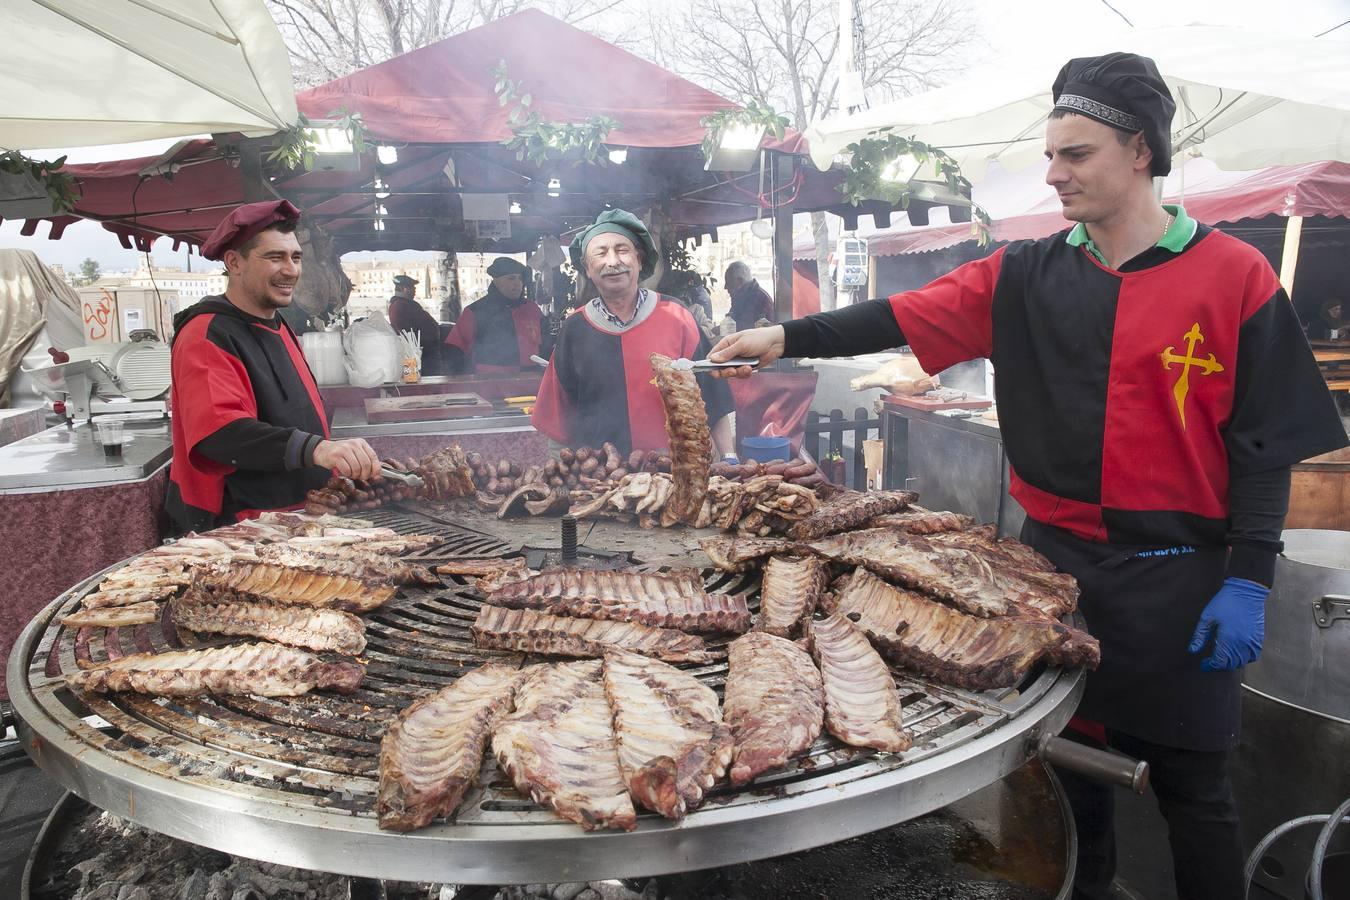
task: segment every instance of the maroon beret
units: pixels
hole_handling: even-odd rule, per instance
[[[237,207],[219,223],[201,247],[201,255],[208,260],[222,260],[226,251],[234,249],[278,222],[300,219],[301,211],[287,199],[248,204]]]

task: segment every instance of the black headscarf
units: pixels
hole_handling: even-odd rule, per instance
[[[1071,59],[1059,72],[1052,89],[1056,108],[1088,117],[1114,128],[1132,133],[1141,132],[1152,153],[1151,175],[1166,176],[1172,168],[1171,123],[1176,105],[1153,59],[1130,53],[1116,52],[1097,57]]]

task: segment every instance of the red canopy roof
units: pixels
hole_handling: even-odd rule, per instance
[[[621,126],[608,136],[609,143],[639,147],[673,147],[698,144],[705,134],[699,119],[736,104],[609,43],[530,8],[297,94],[298,107],[308,118],[323,118],[341,108],[360,112],[367,128],[378,139],[395,142],[456,143],[498,142],[512,137],[508,122],[509,109],[498,102],[492,70],[505,60],[509,77],[532,97],[530,108],[548,122],[579,122],[601,114],[618,120]]]
[[[1210,225],[1272,215],[1293,216],[1329,216],[1350,217],[1350,162],[1325,161],[1287,167],[1273,167],[1255,172],[1218,188],[1186,194],[1183,200],[1187,213],[1197,220]],[[946,249],[973,238],[969,223],[909,229],[873,235],[868,240],[870,254],[886,256]],[[1058,210],[997,220],[993,223],[992,238],[997,241],[1010,241],[1046,237],[1071,225]],[[801,257],[814,253],[809,244],[796,248],[796,255]]]

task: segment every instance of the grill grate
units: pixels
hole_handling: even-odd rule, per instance
[[[160,698],[130,694],[73,696],[59,674],[76,670],[80,661],[100,662],[128,653],[227,643],[224,639],[202,640],[161,623],[116,629],[67,629],[55,623],[92,587],[88,583],[51,608],[29,670],[28,687],[43,710],[92,751],[115,758],[154,778],[210,787],[295,808],[342,815],[325,824],[343,828],[360,819],[373,824],[380,738],[392,717],[414,699],[447,684],[488,659],[523,665],[538,660],[520,653],[475,648],[469,630],[483,599],[464,580],[446,575],[447,588],[405,587],[389,604],[367,617],[366,680],[357,693],[343,697],[317,693],[297,698],[214,697]],[[707,806],[686,818],[683,828],[725,810],[748,810],[765,802],[890,773],[900,768],[936,758],[1009,722],[1055,682],[1055,672],[1035,672],[1016,690],[976,693],[936,686],[897,671],[906,725],[914,737],[914,748],[900,757],[849,748],[828,736],[821,737],[805,756],[741,789],[723,785],[711,792]],[[490,759],[485,760],[481,786],[469,793],[456,816],[456,823],[496,826],[551,825],[578,831],[516,792]],[[362,516],[403,533],[434,533],[446,539],[439,546],[409,558],[431,565],[454,557],[510,555],[516,548],[492,536],[386,507]],[[704,572],[708,589],[744,595],[752,610],[759,604],[757,575],[731,575],[711,569]],[[725,636],[710,639],[713,662],[686,667],[721,696],[727,669]],[[79,722],[86,708],[112,726],[101,733]],[[648,812],[640,820],[660,826],[661,819]]]

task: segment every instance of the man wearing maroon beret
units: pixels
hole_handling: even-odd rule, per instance
[[[175,316],[172,352],[173,459],[166,506],[178,529],[200,531],[253,516],[265,510],[301,508],[309,490],[322,486],[333,471],[357,479],[378,478],[380,465],[374,450],[362,439],[333,441],[316,384],[293,331],[276,312],[290,305],[301,270],[302,251],[294,233],[301,212],[286,200],[239,206],[218,225],[201,248],[203,257],[224,262],[229,277],[225,294],[207,297]]]

